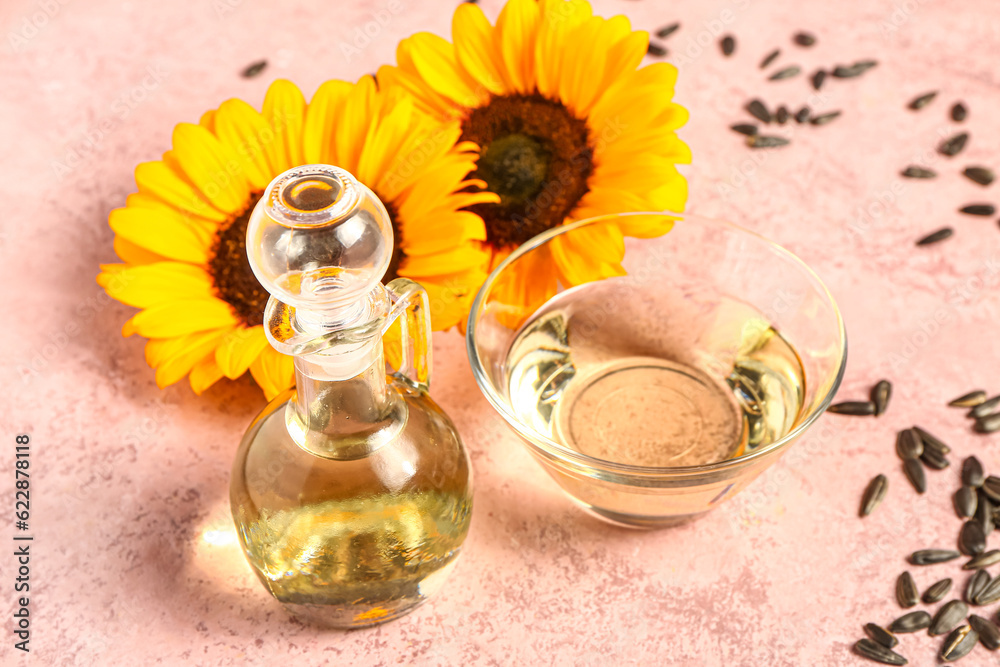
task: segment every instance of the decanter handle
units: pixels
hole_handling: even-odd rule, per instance
[[[385,286],[392,305],[383,330],[383,334],[390,329],[393,323],[400,317],[400,338],[401,352],[398,357],[400,362],[395,375],[422,391],[427,391],[429,387],[431,366],[431,323],[428,294],[424,288],[417,283],[407,278],[396,278]]]

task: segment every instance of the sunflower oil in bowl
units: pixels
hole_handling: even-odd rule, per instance
[[[509,348],[504,365],[509,404],[518,421],[568,448],[604,461],[635,466],[662,468],[704,465],[740,456],[779,440],[797,424],[805,394],[805,372],[796,350],[757,309],[735,299],[718,295],[678,300],[667,307],[655,307],[629,293],[629,285],[617,278],[574,287],[552,298],[523,324]]]

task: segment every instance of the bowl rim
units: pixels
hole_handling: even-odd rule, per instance
[[[847,360],[847,335],[840,309],[826,285],[812,269],[794,253],[762,235],[728,221],[709,218],[692,213],[678,213],[670,211],[636,211],[596,216],[549,229],[524,242],[494,268],[480,287],[470,308],[465,335],[467,352],[475,381],[490,404],[531,448],[551,459],[626,476],[672,478],[706,475],[743,467],[783,449],[800,437],[830,405],[839,388],[845,373]],[[651,215],[673,217],[676,222],[695,221],[725,228],[732,232],[755,238],[795,264],[828,301],[836,318],[840,343],[840,363],[833,382],[815,409],[783,437],[758,450],[738,457],[695,466],[661,467],[639,466],[600,459],[568,448],[522,424],[507,407],[490,380],[476,347],[477,324],[485,298],[502,272],[523,256],[558,236],[591,225],[618,218]]]

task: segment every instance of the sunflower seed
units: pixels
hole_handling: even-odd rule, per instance
[[[950,447],[934,436],[925,430],[918,426],[914,426],[913,429],[920,437],[924,445],[925,450],[930,449],[935,451],[942,456],[949,454],[951,451]]]
[[[964,625],[953,630],[946,639],[940,653],[941,659],[947,662],[955,661],[967,655],[975,646],[979,639],[978,633],[969,625]]]
[[[973,408],[983,403],[986,399],[986,392],[982,390],[975,390],[950,401],[948,406],[959,407]]]
[[[937,91],[933,91],[922,95],[914,99],[908,104],[908,108],[912,110],[918,110],[929,104],[937,95]]]
[[[780,49],[775,49],[766,56],[761,62],[759,66],[760,69],[766,69],[780,54]]]
[[[810,115],[810,109],[806,106],[804,106],[795,114],[794,118],[797,123],[803,123],[808,122]]]
[[[658,57],[662,57],[668,55],[668,50],[664,47],[660,45],[650,42],[647,48],[647,53],[652,56]]]
[[[938,147],[938,152],[947,156],[953,156],[962,151],[965,146],[968,139],[968,133],[963,132],[941,142]]]
[[[268,63],[267,60],[261,60],[251,64],[244,69],[241,74],[243,78],[252,78],[258,76],[266,67]]]
[[[810,33],[800,32],[794,35],[793,39],[794,43],[800,46],[807,47],[813,46],[816,42],[815,36]]]
[[[941,563],[959,558],[961,554],[955,550],[932,549],[914,551],[909,557],[910,563],[916,565],[927,565]]]
[[[758,99],[754,99],[747,104],[746,109],[749,113],[764,123],[771,123],[772,119],[771,115],[762,101]]]
[[[855,416],[869,416],[874,414],[875,410],[875,404],[869,401],[846,401],[832,405],[828,408],[828,412],[839,414]]]
[[[883,379],[876,384],[871,391],[870,398],[871,402],[875,405],[875,410],[874,415],[879,416],[884,413],[889,403],[892,391],[892,386],[889,381]]]
[[[921,599],[924,603],[929,604],[936,603],[945,597],[950,590],[952,585],[952,579],[948,578],[939,581],[931,585],[924,593]]]
[[[926,442],[925,443],[924,450],[919,459],[928,467],[937,470],[942,470],[946,468],[950,465],[950,461],[933,449],[927,447]]]
[[[975,489],[969,486],[962,485],[953,497],[953,502],[956,512],[960,518],[971,518],[975,516],[978,502],[978,495]]]
[[[962,568],[966,570],[984,568],[1000,563],[1000,550],[995,549],[986,552],[968,561]]]
[[[984,535],[988,536],[994,529],[994,522],[995,508],[993,503],[981,488],[976,491],[978,497],[975,518],[980,524],[983,529]]]
[[[731,56],[735,50],[736,46],[735,39],[730,35],[726,35],[720,40],[720,45],[723,55],[727,56]]]
[[[757,126],[750,124],[735,124],[730,126],[730,130],[731,129],[736,132],[744,135],[751,136],[757,134],[758,130]]]
[[[968,114],[966,107],[960,102],[953,105],[951,109],[951,119],[957,122],[961,122],[965,120]]]
[[[921,246],[930,245],[945,240],[953,235],[953,229],[949,227],[946,227],[939,230],[919,239],[916,243],[917,246]]]
[[[988,168],[976,166],[968,167],[962,172],[964,176],[977,183],[984,186],[990,185],[995,179],[995,173]]]
[[[982,492],[993,502],[1000,502],[1000,478],[990,475],[985,479],[981,488]]]
[[[981,554],[985,549],[985,535],[982,527],[979,522],[972,520],[968,520],[963,525],[960,531],[959,538],[959,546],[961,551],[965,554],[973,557]]]
[[[752,148],[766,148],[783,146],[789,144],[789,139],[782,137],[770,135],[761,135],[748,136],[746,144]]]
[[[984,479],[984,474],[982,465],[978,459],[974,456],[969,456],[963,461],[961,475],[962,481],[965,485],[976,488],[982,486]]]
[[[818,91],[822,86],[826,77],[826,72],[823,70],[817,70],[811,78],[811,82],[814,89]]]
[[[883,664],[894,665],[906,665],[908,662],[906,658],[874,641],[867,638],[858,641],[854,646],[855,652],[862,656]]]
[[[918,493],[922,494],[926,491],[927,485],[924,469],[919,460],[911,458],[906,458],[903,463],[904,472],[907,478]]]
[[[984,569],[979,569],[968,579],[964,597],[965,601],[970,604],[975,604],[975,599],[983,589],[990,582],[991,578],[988,572]]]
[[[660,29],[656,32],[656,36],[662,39],[666,38],[679,29],[681,24],[679,22],[675,22],[664,27]]]
[[[933,636],[947,633],[953,629],[965,618],[968,613],[968,606],[960,600],[951,600],[939,609],[933,618],[929,630],[929,634]]]
[[[850,66],[839,66],[835,67],[832,73],[834,77],[841,78],[852,78],[860,75],[870,69],[876,66],[878,62],[871,60],[860,61]]]
[[[995,207],[990,204],[970,204],[972,205],[967,205],[958,210],[961,212],[970,215],[985,216],[992,216],[996,211]]]
[[[917,433],[912,429],[905,429],[897,433],[896,446],[897,455],[903,460],[919,458],[923,451],[923,444]]]
[[[773,81],[784,80],[796,76],[801,72],[801,68],[795,64],[782,69],[769,77],[769,80]]]
[[[915,632],[929,627],[932,620],[930,614],[925,611],[921,610],[908,613],[898,618],[891,623],[888,629],[894,634],[909,633]]]
[[[994,412],[1000,405],[1000,395],[989,398],[978,405],[972,408],[968,414],[969,418],[980,418],[988,415]]]
[[[831,122],[841,114],[839,110],[819,115],[811,118],[810,123],[817,126],[826,124]]]
[[[908,178],[932,179],[936,177],[937,173],[933,170],[917,166],[910,166],[900,173],[901,175]]]
[[[887,648],[892,648],[898,644],[898,640],[892,633],[880,626],[874,623],[867,623],[864,627],[866,634],[875,642]]]
[[[883,474],[879,474],[870,481],[863,494],[860,512],[860,516],[863,517],[870,515],[881,502],[886,494],[888,486],[887,478]]]
[[[904,571],[898,576],[895,587],[895,593],[897,601],[902,608],[909,608],[917,604],[919,597],[919,593],[912,576],[908,571]]]
[[[974,598],[974,603],[978,605],[987,605],[1000,600],[1000,577],[990,580],[979,592]]]
[[[969,623],[979,636],[979,640],[985,648],[991,651],[997,650],[1000,646],[1000,629],[997,625],[985,618],[973,614],[969,616]]]
[[[839,78],[850,78],[858,76],[863,73],[862,69],[851,66],[836,66],[832,72],[832,76]]]
[[[781,105],[776,111],[775,114],[775,119],[778,124],[784,124],[790,119],[790,114],[786,106]]]
[[[986,434],[1000,431],[1000,413],[995,414],[977,419],[973,427],[976,432]]]

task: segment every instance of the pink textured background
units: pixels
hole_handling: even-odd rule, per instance
[[[106,216],[133,188],[132,169],[168,148],[172,127],[235,95],[258,105],[271,78],[291,77],[310,95],[326,77],[354,78],[393,58],[396,41],[419,28],[448,34],[452,3],[409,0],[358,56],[346,59],[341,48],[383,3],[232,0],[181,2],[5,0],[0,8],[0,197],[0,282],[3,286],[0,383],[7,395],[0,408],[0,539],[9,544],[13,502],[11,457],[15,432],[32,433],[32,654],[11,649],[12,557],[0,554],[0,661],[4,664],[190,664],[493,665],[500,664],[853,665],[862,662],[848,652],[866,620],[887,623],[899,613],[891,593],[905,553],[930,545],[951,546],[959,525],[949,506],[961,458],[975,452],[989,469],[1000,470],[1000,436],[975,436],[945,400],[976,386],[1000,392],[1000,232],[995,219],[965,218],[954,211],[964,203],[999,200],[1000,184],[985,190],[957,175],[967,163],[999,167],[1000,10],[994,0],[883,0],[845,3],[745,0],[597,1],[599,14],[628,13],[636,27],[654,29],[676,19],[685,27],[667,41],[681,73],[677,96],[693,113],[681,136],[693,147],[690,210],[739,222],[784,244],[817,270],[842,306],[850,337],[850,362],[841,397],[859,397],[882,375],[893,380],[897,391],[889,413],[878,421],[829,416],[747,492],[697,524],[654,534],[608,528],[573,508],[491,411],[473,383],[459,334],[437,334],[434,395],[458,424],[474,459],[477,492],[473,527],[454,577],[440,597],[401,621],[357,633],[320,632],[289,620],[253,577],[234,540],[226,491],[237,439],[264,401],[248,382],[222,383],[199,400],[184,383],[160,392],[143,360],[141,340],[118,335],[130,309],[105,299],[94,281],[98,263],[114,260]],[[844,116],[825,128],[792,128],[794,143],[783,151],[751,152],[727,128],[752,94],[798,107],[811,92],[803,78],[767,83],[755,65],[775,46],[807,69],[871,57],[882,64],[861,79],[829,83],[817,108],[844,110]],[[893,432],[916,421],[952,444],[956,466],[929,476],[930,491],[920,498],[906,485],[893,451]],[[945,111],[958,98],[970,107],[971,144],[959,158],[942,159],[929,150],[955,129]],[[888,474],[891,492],[882,509],[863,522],[856,518],[859,493],[877,471]],[[936,640],[908,635],[902,646],[913,664],[931,664]],[[899,179],[898,170],[920,160],[943,173],[934,183]],[[948,223],[957,235],[939,246],[915,250],[913,240]],[[917,115],[903,107],[916,93],[940,88],[939,100]],[[714,41],[720,27],[738,37],[736,57],[723,59]],[[915,572],[922,587],[959,569],[942,565]],[[796,29],[814,31],[820,43],[807,51],[789,42]],[[261,77],[243,80],[240,69],[262,57],[272,63]],[[964,664],[985,664],[994,658],[979,648]],[[68,174],[54,172],[75,151],[79,156]],[[495,18],[500,2],[484,0],[487,14]],[[10,34],[29,35],[15,51]]]

